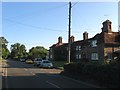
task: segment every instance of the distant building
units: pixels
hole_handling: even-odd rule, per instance
[[[71,36],[70,41],[71,39],[71,60],[74,61],[87,60],[92,61],[96,61],[102,63],[104,63],[108,61],[113,61],[114,59],[114,52],[119,52],[120,48],[120,33],[118,32],[113,32],[112,29],[112,24],[111,26],[112,22],[109,20],[107,20],[102,23],[103,24],[102,31],[101,33],[97,34],[93,37],[92,38],[88,38],[88,33],[86,32],[83,33],[83,40],[75,41],[74,40],[74,36]],[[68,43],[63,43],[62,41],[62,37],[59,37],[58,39],[58,43],[54,44],[50,47],[49,54],[49,58],[53,60],[67,60],[68,50]]]

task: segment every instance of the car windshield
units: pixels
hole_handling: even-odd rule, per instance
[[[43,63],[52,63],[49,61],[43,61]]]
[[[41,59],[37,59],[37,61],[43,61]]]

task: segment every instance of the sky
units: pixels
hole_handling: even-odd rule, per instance
[[[25,45],[27,49],[27,51],[31,48],[37,46],[43,46],[48,49],[49,49],[49,47],[58,42],[58,38],[60,35],[63,39],[63,43],[67,43],[68,41],[68,13],[69,3],[67,2],[2,2],[2,32],[0,32],[8,41],[8,48],[10,49],[11,44],[20,43]],[[112,30],[116,32],[117,30],[118,32],[118,2],[72,2],[71,31],[71,35],[75,36],[75,41],[84,39],[83,38],[83,32],[87,31],[89,34],[89,38],[93,37],[96,33],[101,33],[102,24],[105,20],[109,19],[112,23]]]
[[[120,32],[120,1],[119,0],[118,7],[118,17],[119,15],[118,20],[118,26],[119,28],[118,28]]]

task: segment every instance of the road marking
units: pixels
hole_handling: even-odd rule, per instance
[[[33,75],[36,75],[31,71],[30,73]]]
[[[33,75],[36,75],[31,71],[29,72],[28,69],[24,68],[24,70],[30,73]]]
[[[7,64],[6,63],[4,70],[4,75],[2,76],[5,76],[5,88],[7,88],[7,90],[8,90],[8,86],[7,73],[7,66],[6,68]]]
[[[62,75],[62,77],[67,78],[65,79],[70,79],[76,82],[89,86],[95,88],[102,88],[96,85],[91,84],[83,81],[72,79],[74,78],[70,78]]]
[[[53,86],[57,88],[61,88],[60,87],[48,81],[45,81],[48,83]]]
[[[28,69],[24,68],[24,70],[28,71]]]

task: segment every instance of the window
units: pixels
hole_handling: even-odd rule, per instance
[[[67,52],[68,51],[68,47],[66,47]]]
[[[98,60],[98,53],[92,53],[91,56],[91,60]]]
[[[79,59],[81,59],[81,54],[79,54]]]
[[[78,59],[78,55],[76,53],[76,59]]]
[[[81,54],[76,54],[76,59],[81,59]]]
[[[112,54],[108,54],[108,59],[106,60],[111,60],[112,58]]]
[[[81,50],[81,46],[78,46],[78,50]]]
[[[81,46],[76,46],[76,51],[81,50]]]
[[[92,47],[97,47],[97,40],[93,40],[92,43]]]
[[[50,55],[51,60],[52,59],[52,55]]]
[[[76,46],[76,51],[78,51],[78,46]]]

